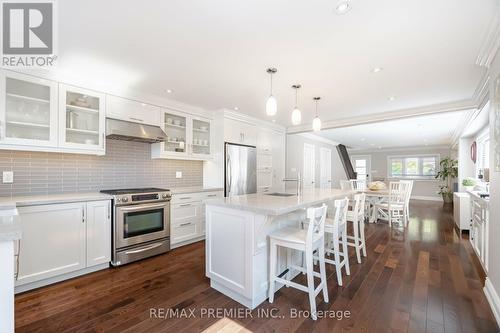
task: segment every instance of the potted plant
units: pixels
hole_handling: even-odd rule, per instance
[[[472,178],[468,177],[463,179],[462,184],[464,187],[466,191],[472,191],[474,188],[476,184],[476,181]]]
[[[441,179],[446,184],[441,185],[438,193],[442,196],[444,203],[453,203],[453,192],[451,183],[453,178],[456,178],[458,175],[458,161],[449,157],[446,157],[440,161],[440,171],[436,174],[435,179]]]

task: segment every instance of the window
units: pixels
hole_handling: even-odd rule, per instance
[[[477,178],[480,174],[484,175],[484,169],[489,168],[489,149],[490,143],[489,132],[487,131],[480,135],[477,139],[476,144],[477,142],[477,150],[476,173]]]
[[[410,178],[433,179],[437,173],[440,159],[438,155],[421,155],[417,156],[388,156],[388,178]]]

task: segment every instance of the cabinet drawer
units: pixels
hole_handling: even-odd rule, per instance
[[[223,191],[217,191],[215,192],[206,192],[202,193],[202,198],[205,199],[210,199],[219,198],[223,197]]]
[[[200,218],[203,213],[202,211],[203,207],[201,201],[193,202],[176,204],[172,206],[171,211],[171,216],[172,222],[171,220],[172,225],[176,224],[180,224],[191,220]]]
[[[200,236],[201,234],[200,223],[197,221],[189,221],[191,222],[186,222],[171,226],[171,243],[174,244],[186,241]]]
[[[182,194],[173,194],[171,203],[173,204],[193,202],[197,201],[201,201],[205,199],[211,199],[219,197],[223,197],[223,192],[221,191],[215,191],[211,192],[201,192]]]

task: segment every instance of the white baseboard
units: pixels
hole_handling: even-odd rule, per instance
[[[416,200],[422,200],[433,201],[437,201],[441,202],[443,201],[441,197],[433,196],[411,196],[411,199]]]
[[[485,286],[483,290],[492,310],[498,325],[500,326],[500,298],[495,289],[489,278],[487,277],[485,282]]]

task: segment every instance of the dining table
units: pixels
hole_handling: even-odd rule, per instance
[[[359,193],[365,193],[366,197],[366,201],[368,202],[369,206],[369,223],[375,223],[377,219],[377,215],[376,206],[377,204],[388,200],[389,196],[389,189],[384,189],[374,190],[368,188],[356,191]]]

